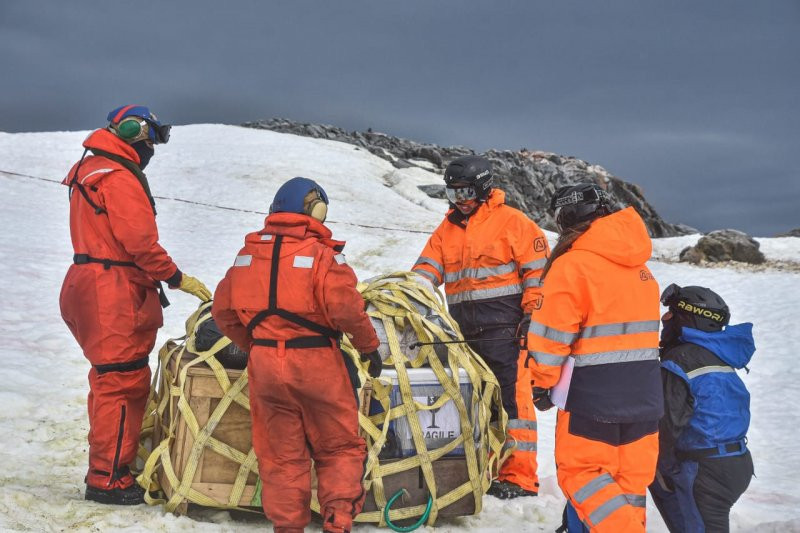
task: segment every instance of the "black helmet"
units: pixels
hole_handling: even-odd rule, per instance
[[[444,179],[448,188],[454,188],[468,186],[473,187],[475,194],[479,200],[484,200],[487,196],[493,182],[492,165],[490,161],[483,157],[472,155],[455,158],[446,168],[444,175]]]
[[[661,303],[668,307],[678,321],[679,325],[689,327],[707,332],[714,332],[719,331],[730,322],[730,312],[728,306],[720,296],[710,289],[703,287],[695,286],[681,287],[675,284],[671,284],[663,292],[661,296]]]
[[[607,192],[597,185],[592,183],[581,183],[576,185],[565,186],[558,189],[551,200],[551,206],[559,231],[562,232],[580,223],[593,220],[612,213],[612,198]]]

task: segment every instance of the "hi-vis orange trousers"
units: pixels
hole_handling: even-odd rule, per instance
[[[658,454],[657,420],[644,423],[602,423],[559,410],[556,429],[555,455],[559,485],[586,527],[593,533],[611,532],[616,533],[645,532],[646,505],[646,489],[654,478]]]
[[[527,357],[527,349],[515,352],[519,354],[517,362],[513,369],[516,373],[516,378],[512,383],[503,382],[509,380],[500,380],[504,407],[509,415],[506,446],[514,445],[517,447],[503,464],[498,476],[499,480],[513,483],[527,490],[538,493],[539,489],[539,481],[537,471],[537,452],[538,438],[536,413],[532,399],[532,389],[529,370],[525,365]],[[514,404],[508,401],[513,393]]]

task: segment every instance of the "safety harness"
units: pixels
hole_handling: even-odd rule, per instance
[[[94,155],[101,156],[121,164],[135,176],[143,188],[147,196],[154,214],[156,214],[155,204],[146,177],[139,167],[131,161],[105,151],[93,148],[91,150]],[[85,186],[78,181],[78,172],[90,148],[86,148],[83,153],[68,184],[70,200],[74,190],[73,187],[77,188],[80,194],[93,209],[96,215],[107,214],[107,210],[93,201],[87,192]],[[78,265],[93,263],[103,264],[105,270],[109,270],[112,266],[121,267],[130,267],[143,270],[132,261],[119,261],[106,258],[98,258],[85,254],[77,254],[73,255],[73,264]],[[160,280],[154,280],[156,288],[159,294],[159,301],[162,308],[167,308],[170,304]],[[94,193],[98,190],[95,186],[89,186]]]
[[[122,165],[134,175],[142,187],[147,197],[155,216],[157,212],[155,208],[155,202],[150,190],[149,183],[145,175],[137,164],[132,161],[111,153],[95,148],[90,149],[94,155],[100,156],[116,162]]]
[[[70,199],[74,190],[73,187],[76,187],[80,193],[87,202],[94,210],[95,214],[99,215],[107,212],[106,210],[98,205],[91,199],[86,191],[86,189],[77,179],[79,170],[89,150],[87,147],[83,153],[79,161],[73,174],[72,178],[68,184],[69,190],[68,196]],[[96,192],[97,188],[91,185],[91,189]]]
[[[247,324],[247,332],[252,335],[253,330],[264,320],[270,316],[278,316],[288,321],[320,334],[316,336],[305,336],[287,340],[265,339],[255,338],[252,344],[260,346],[277,347],[282,341],[287,348],[315,348],[331,346],[331,339],[338,345],[342,337],[342,333],[326,326],[312,321],[277,306],[277,296],[280,252],[284,235],[277,235],[272,249],[269,284],[268,307],[258,312]]]

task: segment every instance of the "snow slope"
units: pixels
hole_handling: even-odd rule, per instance
[[[5,305],[0,306],[0,465],[0,528],[7,531],[257,531],[266,527],[262,519],[243,520],[224,511],[206,510],[179,519],[156,507],[106,507],[81,500],[87,457],[85,409],[88,365],[59,315],[58,292],[72,253],[69,239],[66,188],[48,180],[59,181],[82,152],[80,144],[87,132],[0,134],[0,225],[0,289]],[[440,176],[420,169],[395,170],[389,163],[351,145],[231,126],[195,125],[175,127],[170,144],[160,148],[147,171],[157,202],[161,241],[182,269],[214,286],[232,262],[246,232],[260,228],[275,189],[285,180],[298,174],[318,180],[331,197],[329,218],[334,237],[350,241],[344,253],[361,278],[409,268],[445,211],[445,201],[429,199],[415,185],[440,182]],[[800,448],[798,444],[800,374],[791,345],[800,293],[800,274],[773,270],[754,272],[726,267],[709,269],[657,261],[650,265],[662,285],[669,283],[709,285],[723,295],[733,310],[733,322],[754,321],[758,351],[745,378],[752,394],[753,420],[749,437],[758,475],[731,514],[734,531],[800,531]],[[505,502],[487,496],[480,516],[438,521],[436,531],[529,532],[554,530],[559,522],[564,501],[556,484],[552,457],[554,414],[551,410],[539,418],[541,497]],[[196,299],[174,291],[157,344],[182,334],[184,320],[196,306]],[[769,259],[800,262],[800,239],[759,239]],[[656,243],[660,258],[673,259],[691,237],[679,242]],[[648,509],[649,531],[666,531],[652,505]],[[375,531],[373,527],[359,526],[356,531]]]

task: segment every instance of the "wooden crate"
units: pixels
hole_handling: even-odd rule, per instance
[[[206,447],[201,456],[191,484],[192,488],[218,502],[222,506],[227,506],[240,465]],[[205,425],[223,397],[223,392],[212,370],[204,364],[192,366],[188,371],[183,392],[201,428]],[[250,412],[233,401],[211,435],[246,455],[252,449]],[[174,408],[177,417],[175,438],[170,451],[170,457],[177,476],[182,480],[194,442],[195,441],[180,412]],[[244,490],[238,502],[238,506],[250,506],[256,488],[257,474],[250,472]],[[176,375],[184,365],[197,356],[188,352],[180,361],[174,360],[172,371]],[[162,469],[159,474],[159,481],[168,499],[172,496],[173,491]],[[227,369],[227,376],[232,384],[241,376],[242,371]],[[185,514],[189,503],[185,501],[176,509],[175,514]],[[246,386],[242,394],[247,395],[248,391]]]
[[[222,507],[227,505],[240,465],[206,447],[201,455],[191,485],[193,489],[213,499]],[[183,392],[200,427],[204,427],[223,396],[223,392],[212,370],[201,363],[188,369]],[[246,455],[252,447],[250,412],[233,401],[211,435]],[[426,504],[429,492],[420,467],[383,478],[385,494],[389,497],[402,488],[408,490],[411,499],[396,502],[395,508]],[[433,468],[439,495],[444,495],[469,480],[466,459],[459,457],[446,457],[433,462]],[[172,407],[177,416],[175,437],[170,450],[170,458],[178,479],[183,479],[194,440],[178,408]],[[475,503],[473,494],[469,493],[456,502],[439,511],[438,515],[443,517],[471,515],[475,513]],[[239,507],[250,507],[256,489],[257,475],[251,472],[238,503]],[[173,360],[171,371],[175,376],[195,355],[187,352],[180,360]],[[172,497],[173,491],[162,469],[159,469],[159,481],[168,499]],[[361,408],[365,415],[368,410],[371,387],[365,386],[361,391]],[[367,494],[363,512],[377,511],[372,491]],[[228,378],[232,384],[241,376],[242,371],[226,369]],[[175,509],[175,514],[182,515],[187,513],[188,502],[184,501]],[[312,467],[312,491],[316,491],[316,478]],[[154,442],[160,441],[157,423]],[[248,392],[246,387],[243,392],[246,396]],[[170,421],[162,420],[165,425]]]
[[[406,500],[399,500],[393,504],[392,509],[427,504],[429,492],[421,467],[418,467],[388,476],[383,476],[384,492],[387,500],[399,490],[404,488],[409,492],[410,498]],[[459,457],[444,457],[432,463],[438,496],[446,494],[469,481],[469,476],[466,459]],[[471,515],[475,514],[475,496],[470,492],[463,497],[444,508],[440,509],[438,513],[438,517],[449,517]],[[362,512],[378,511],[372,490],[367,495]],[[389,463],[398,460],[388,460],[381,463]]]

